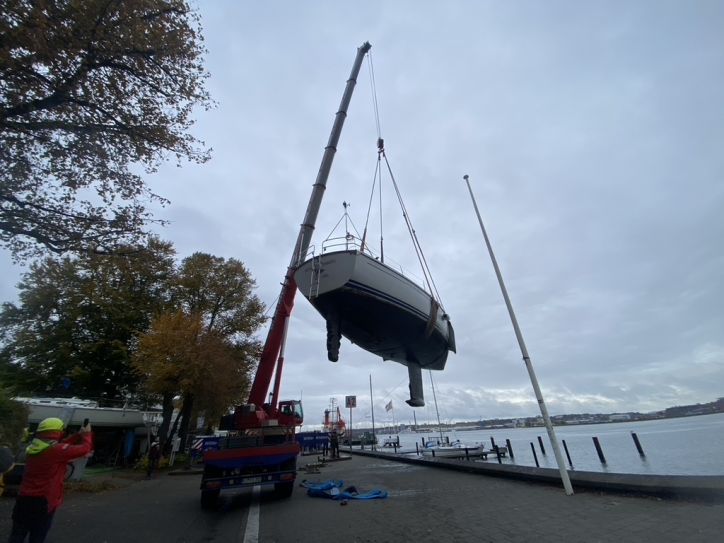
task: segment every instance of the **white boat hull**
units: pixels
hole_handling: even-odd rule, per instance
[[[340,334],[362,348],[387,360],[394,361],[407,366],[410,377],[410,405],[423,406],[421,369],[444,370],[449,350],[455,352],[454,332],[449,318],[429,294],[412,281],[376,259],[357,250],[326,253],[308,260],[301,264],[295,272],[295,280],[300,291],[325,318],[328,332],[328,355],[331,361],[337,361]]]
[[[81,426],[86,417],[96,427],[136,428],[148,425],[158,425],[160,418],[160,412],[147,412],[134,409],[112,408],[95,407],[60,403],[56,401],[49,402],[41,400],[23,402],[29,406],[28,423],[38,423],[44,419],[50,417],[60,418],[69,426]]]
[[[483,446],[479,445],[456,445],[452,446],[436,446],[422,449],[422,456],[440,458],[461,458],[477,456],[481,456],[485,451]]]

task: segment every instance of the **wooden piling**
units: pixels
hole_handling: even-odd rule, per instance
[[[542,438],[539,436],[537,436],[538,441],[541,452],[545,457],[546,454]]]
[[[537,457],[535,449],[533,442],[530,442],[530,444],[534,459],[536,466],[536,467],[540,467]]]
[[[598,438],[594,436],[593,438],[592,438],[598,455],[600,460],[602,464],[606,464],[606,460],[599,442]]]
[[[494,448],[495,452],[496,452],[497,458],[499,464],[502,464],[502,462],[500,450],[499,446],[496,445]]]
[[[634,442],[638,452],[641,457],[644,458],[646,456],[643,450],[639,440],[636,433],[635,432],[631,432],[632,438]]]
[[[562,440],[562,442],[567,459],[571,469],[574,469],[572,462],[565,440]]]
[[[514,455],[512,447],[509,439],[506,439],[506,444],[509,456],[510,456],[511,460],[514,460]]]
[[[494,449],[495,449],[496,445],[495,441],[493,436],[492,435],[490,439],[491,441],[491,448]]]

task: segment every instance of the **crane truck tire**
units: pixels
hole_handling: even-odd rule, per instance
[[[279,483],[275,483],[274,487],[275,495],[279,498],[288,498],[292,495],[294,487],[294,482],[281,482]]]
[[[212,510],[217,507],[220,494],[220,489],[214,489],[212,490],[203,490],[201,493],[201,508],[205,510]]]

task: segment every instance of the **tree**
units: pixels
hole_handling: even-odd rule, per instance
[[[7,446],[17,453],[26,428],[28,423],[29,409],[27,405],[13,400],[10,391],[0,386],[0,446]]]
[[[183,260],[179,269],[176,296],[177,302],[187,313],[200,315],[206,326],[207,331],[216,331],[225,337],[245,338],[253,334],[264,321],[263,304],[253,293],[256,283],[242,262],[233,258],[226,259],[198,252]]]
[[[133,367],[142,376],[148,392],[163,397],[164,413],[159,435],[165,438],[171,425],[172,399],[177,394],[184,396],[180,416],[182,423],[178,436],[185,438],[190,420],[195,412],[203,412],[208,420],[215,420],[227,411],[230,406],[240,402],[249,390],[249,372],[259,354],[258,343],[251,342],[247,345],[235,344],[218,332],[208,330],[199,313],[188,315],[182,310],[167,312],[155,319],[149,331],[140,337],[139,346],[133,358]]]
[[[208,151],[188,131],[194,106],[212,107],[204,86],[203,45],[198,15],[190,10],[185,0],[6,0],[0,3],[0,242],[19,259],[47,250],[60,254],[70,251],[113,252],[118,246],[138,243],[153,219],[146,206],[149,201],[166,202],[151,191],[136,170],[139,166],[150,174],[169,156],[201,162],[208,160]]]
[[[253,335],[264,322],[264,306],[253,292],[255,281],[242,262],[197,252],[182,261],[177,273],[177,281],[174,293],[174,304],[180,311],[155,322],[151,332],[143,338],[135,363],[137,371],[146,377],[146,384],[150,390],[161,395],[166,413],[159,433],[163,436],[170,425],[171,399],[177,393],[183,397],[179,435],[185,438],[193,412],[204,411],[208,420],[214,420],[246,395],[249,374],[261,352],[261,344]],[[173,341],[174,334],[180,334],[187,339]],[[169,371],[174,377],[168,379]],[[185,346],[180,352],[179,345]]]
[[[204,253],[197,252],[182,261],[178,276],[177,300],[189,315],[198,316],[205,325],[205,338],[214,336],[226,342],[246,359],[253,352],[255,361],[259,359],[261,344],[251,336],[264,322],[264,307],[260,300],[252,292],[256,285],[251,275],[242,262],[232,258],[227,260]],[[183,438],[187,433],[197,394],[185,393],[179,435]],[[227,402],[226,407],[234,404]]]
[[[170,305],[174,271],[174,252],[170,243],[153,239],[144,247],[135,247],[121,255],[104,255],[92,254],[79,257],[48,258],[32,265],[20,284],[19,305],[4,303],[0,312],[0,335],[3,345],[0,361],[0,374],[5,382],[13,382],[18,390],[27,394],[71,394],[98,399],[121,399],[137,390],[138,377],[130,368],[130,358],[139,334],[147,330],[152,318]]]

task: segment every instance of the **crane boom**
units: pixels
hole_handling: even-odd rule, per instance
[[[278,357],[281,350],[285,334],[285,324],[291,313],[297,288],[293,276],[299,262],[305,257],[308,250],[336,150],[356,82],[364,57],[372,46],[366,41],[357,51],[350,76],[347,81],[340,105],[335,117],[329,140],[324,152],[320,166],[292,255],[282,286],[281,291],[263,349],[249,397],[248,403],[261,407],[265,402]],[[281,374],[281,358],[276,372]]]

